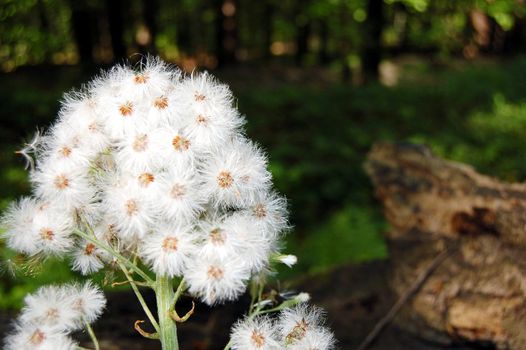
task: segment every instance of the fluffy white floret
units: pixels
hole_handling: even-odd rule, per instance
[[[144,189],[137,185],[136,180],[126,174],[115,174],[115,180],[110,183],[106,189],[103,201],[103,208],[110,221],[115,223],[116,232],[121,238],[128,239],[136,237],[141,238],[148,232],[154,220],[152,204],[148,193]]]
[[[227,260],[223,260],[212,256],[202,256],[198,255],[191,260],[185,274],[185,278],[189,285],[189,292],[198,297],[204,302],[211,305],[229,300],[234,300],[246,290],[246,283],[250,276],[250,270],[236,257],[232,257]]]
[[[199,214],[203,211],[203,206],[206,202],[206,198],[204,195],[200,186],[200,181],[198,175],[192,165],[187,163],[174,163],[164,172],[158,178],[158,185],[156,189],[153,198],[155,208],[161,217],[179,222],[188,223],[195,220]]]
[[[43,252],[50,254],[60,254],[69,250],[73,242],[70,236],[74,227],[74,223],[70,214],[61,207],[53,203],[44,202],[31,198],[23,198],[9,208],[3,218],[3,225],[6,230],[5,234],[8,241],[8,245],[13,249],[31,255]]]
[[[279,330],[282,338],[285,342],[286,345],[292,345],[297,344],[304,340],[307,334],[315,332],[318,328],[323,326],[324,319],[324,315],[322,310],[316,307],[309,307],[305,302],[292,308],[283,310],[280,315],[278,323]]]
[[[78,344],[74,342],[66,335],[56,329],[36,324],[17,324],[13,333],[7,336],[4,341],[5,345],[4,350],[74,350],[77,348]]]
[[[296,350],[314,349],[319,350],[331,350],[335,348],[335,340],[334,336],[332,332],[326,328],[320,327],[312,329],[305,333],[301,340],[295,341],[291,339],[291,345],[287,347],[287,349]],[[297,332],[299,337],[301,331]]]
[[[147,262],[157,274],[172,277],[181,275],[185,269],[191,255],[195,252],[195,247],[192,229],[188,226],[182,226],[173,222],[163,222],[155,227],[152,234],[148,235],[141,244],[141,254]]]
[[[106,305],[106,299],[102,291],[99,287],[88,281],[81,284],[75,284],[66,286],[68,297],[64,306],[71,310],[75,317],[77,330],[83,328],[86,322],[90,324],[97,320],[103,312]]]
[[[161,167],[164,156],[165,149],[158,143],[163,134],[161,129],[151,130],[143,129],[125,136],[120,141],[116,143],[117,147],[115,154],[115,160],[118,167],[128,172],[135,172],[154,171]]]
[[[266,158],[259,148],[249,141],[243,138],[238,138],[220,147],[222,148],[213,153],[205,160],[202,171],[204,184],[203,185],[205,191],[211,198],[213,204],[220,206],[246,207],[244,206],[255,204],[255,200],[264,192],[268,191],[271,179],[270,174],[266,168],[267,164]]]
[[[81,240],[73,251],[72,258],[72,269],[79,272],[84,275],[90,274],[100,270],[104,267],[103,259],[108,260],[108,254],[103,250],[97,247],[93,243],[83,240]]]
[[[283,348],[279,343],[275,327],[271,320],[267,317],[257,317],[251,320],[248,317],[238,322],[234,326],[231,333],[232,350],[279,350]]]
[[[275,238],[286,229],[288,228],[287,217],[287,206],[286,199],[273,192],[259,192],[260,196],[255,199],[254,203],[246,210],[259,225],[264,235]]]
[[[75,328],[76,318],[76,312],[63,303],[70,297],[66,287],[50,286],[44,286],[39,289],[33,294],[27,295],[24,300],[25,305],[20,316],[20,321],[24,324],[37,324],[43,326],[52,327],[62,331],[66,331]]]
[[[250,216],[238,212],[228,216],[222,221],[221,229],[234,239],[237,243],[235,254],[242,260],[244,264],[255,272],[260,271],[268,265],[270,253],[276,242],[272,239],[263,235],[255,222]]]

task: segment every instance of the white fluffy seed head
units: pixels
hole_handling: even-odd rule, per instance
[[[231,333],[232,350],[279,350],[283,348],[278,341],[278,336],[276,332],[276,328],[272,321],[267,317],[257,317],[252,319],[247,318],[237,322],[234,326]]]
[[[212,305],[237,298],[245,291],[247,282],[250,276],[250,269],[237,257],[232,257],[224,259],[214,256],[195,255],[191,260],[185,273],[185,278],[189,285],[189,292],[196,296],[209,305]]]
[[[40,147],[29,144],[23,155],[37,154],[36,168],[31,175],[35,199],[23,199],[8,210],[3,219],[9,247],[27,254],[43,253],[70,256],[72,268],[86,275],[107,266],[111,258],[98,248],[71,234],[75,229],[86,230],[85,223],[91,226],[96,236],[125,256],[138,256],[157,273],[185,277],[193,294],[210,304],[234,299],[244,291],[251,275],[267,273],[270,257],[277,253],[280,234],[287,226],[285,200],[273,192],[265,154],[257,145],[246,138],[242,129],[245,121],[237,110],[231,90],[206,73],[185,76],[177,69],[169,66],[158,59],[150,59],[138,67],[117,66],[95,79],[80,91],[70,93],[65,96],[58,119],[45,135]]]
[[[183,226],[168,222],[164,222],[155,227],[154,232],[141,244],[141,254],[145,260],[157,274],[172,277],[182,275],[187,265],[189,260],[196,250],[196,246],[193,237],[193,233],[189,226]]]
[[[72,350],[77,349],[78,344],[73,341],[61,331],[54,328],[32,323],[28,324],[24,324],[16,323],[13,333],[9,334],[4,340],[4,350]]]

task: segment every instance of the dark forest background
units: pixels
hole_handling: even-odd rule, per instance
[[[480,171],[512,181],[522,181],[526,176],[526,55],[526,4],[524,0],[268,0],[264,1],[236,0],[93,0],[0,0],[0,207],[1,211],[16,197],[29,192],[22,160],[13,153],[40,127],[47,127],[56,114],[62,93],[79,86],[112,63],[137,62],[149,54],[158,55],[188,71],[210,70],[233,88],[240,111],[247,115],[249,136],[263,145],[270,155],[272,171],[279,191],[289,198],[293,231],[287,240],[287,251],[299,255],[300,263],[294,271],[283,269],[283,278],[296,278],[301,274],[327,271],[336,265],[388,258],[381,232],[388,229],[362,166],[365,155],[375,141],[424,142],[440,155],[473,165]],[[40,284],[76,278],[63,262],[51,260],[41,267],[42,273],[12,277],[8,272],[0,276],[0,308],[18,308],[23,295]],[[1,248],[2,261],[17,258],[13,253]]]

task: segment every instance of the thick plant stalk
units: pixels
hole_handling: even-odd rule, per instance
[[[170,309],[174,296],[174,292],[172,284],[172,279],[168,277],[157,275],[156,290],[157,306],[158,310],[159,324],[159,335],[163,350],[179,350],[177,335],[176,323],[170,318]]]

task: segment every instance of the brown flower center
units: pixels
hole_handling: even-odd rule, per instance
[[[49,241],[51,241],[53,240],[55,235],[52,229],[45,227],[40,229],[39,233],[42,239]]]
[[[138,213],[139,209],[138,203],[134,199],[130,199],[125,203],[126,213],[130,216],[136,215]]]
[[[44,334],[41,330],[37,329],[31,336],[29,339],[29,343],[33,344],[34,345],[38,345],[42,343],[46,338],[45,333]]]
[[[185,187],[181,184],[175,184],[172,188],[170,192],[171,196],[175,199],[179,198],[185,195],[186,191]]]
[[[198,115],[196,119],[197,123],[202,125],[207,123],[208,119],[203,115],[199,114],[201,115]]]
[[[219,228],[215,228],[210,231],[210,237],[209,235],[211,242],[215,245],[223,245],[225,242],[226,238],[221,229]]]
[[[129,116],[132,114],[133,110],[133,104],[130,102],[126,102],[126,103],[120,106],[119,108],[119,112],[120,112],[122,116]]]
[[[178,246],[178,239],[174,237],[166,237],[163,241],[162,246],[163,250],[167,252],[168,251],[176,251]]]
[[[141,152],[145,151],[147,147],[149,142],[148,137],[148,135],[144,134],[140,135],[138,135],[133,142],[132,146],[133,150],[137,152]]]
[[[84,248],[85,255],[89,256],[93,254],[95,247],[95,245],[91,243],[87,243],[89,244],[86,244],[85,249]]]
[[[190,145],[190,141],[187,139],[179,135],[178,135],[174,137],[172,141],[172,144],[175,150],[179,151],[183,151],[188,150],[188,149]]]
[[[222,269],[216,266],[210,266],[207,272],[208,276],[211,278],[218,280],[222,279],[224,275],[224,273]]]
[[[195,100],[200,102],[205,100],[206,98],[206,96],[197,92],[195,92],[194,96]]]
[[[64,146],[59,149],[59,154],[64,157],[68,157],[72,152],[71,148],[67,147],[68,146]]]
[[[221,171],[218,176],[217,179],[217,181],[220,187],[223,188],[227,188],[231,186],[232,186],[233,180],[233,178],[230,172],[226,171]]]
[[[147,172],[142,174],[138,177],[139,183],[142,187],[146,187],[155,180],[155,176],[152,174]]]
[[[143,84],[147,82],[149,78],[148,75],[144,74],[136,74],[134,77],[134,82],[137,84]]]
[[[65,175],[61,174],[56,176],[53,183],[54,183],[55,187],[61,190],[62,190],[68,187],[69,185],[69,180]]]
[[[265,343],[265,338],[262,333],[255,330],[252,332],[251,339],[252,341],[257,348],[263,347]]]
[[[256,205],[255,206],[253,209],[253,215],[260,219],[266,217],[267,213],[267,211],[264,205],[260,203]]]
[[[156,98],[154,101],[154,107],[156,107],[158,109],[164,109],[168,107],[168,98],[164,96],[163,96]]]
[[[55,308],[51,308],[47,310],[46,315],[47,319],[51,320],[55,320],[58,319],[59,315],[59,311]]]

